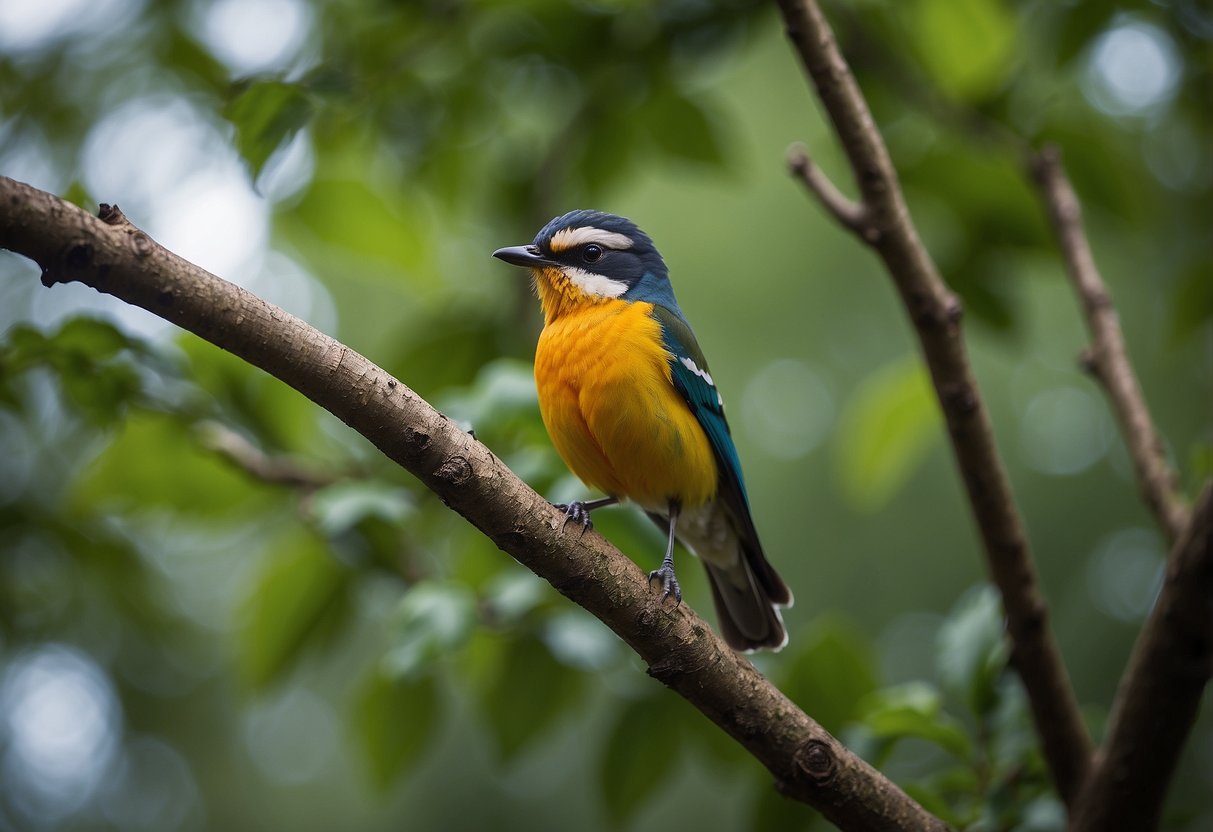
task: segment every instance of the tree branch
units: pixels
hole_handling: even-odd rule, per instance
[[[604,622],[646,661],[650,674],[677,692],[733,737],[772,772],[782,793],[813,806],[845,830],[942,830],[947,827],[803,713],[742,656],[732,651],[688,605],[663,605],[636,564],[595,533],[565,532],[565,516],[520,480],[483,445],[369,360],[282,310],[165,250],[107,205],[101,220],[54,196],[0,176],[0,246],[33,258],[42,268],[45,285],[76,280],[167,319],[276,376],[334,414],[411,473],[506,552]]]
[[[841,225],[859,234],[866,239],[875,239],[876,230],[869,222],[868,213],[862,205],[845,196],[812,161],[804,145],[797,143],[790,148],[787,161],[791,171],[800,177],[804,185],[810,190]]]
[[[1059,149],[1048,146],[1032,157],[1030,167],[1064,257],[1067,273],[1079,298],[1093,344],[1083,355],[1083,363],[1103,385],[1133,460],[1144,501],[1155,516],[1169,543],[1174,545],[1188,524],[1188,508],[1178,490],[1178,475],[1168,464],[1162,439],[1152,420],[1140,386],[1131,366],[1116,312],[1104,283],[1101,278],[1084,231],[1080,204],[1064,170]]]
[[[1164,587],[1135,646],[1109,718],[1108,733],[1093,771],[1072,813],[1071,832],[1094,832],[1109,829],[1151,830],[1158,825],[1165,794],[1181,750],[1195,720],[1204,689],[1213,674],[1213,480],[1205,485],[1187,528],[1171,551]]]
[[[218,454],[230,463],[254,478],[266,483],[302,489],[306,492],[312,492],[336,482],[342,477],[312,470],[288,457],[269,455],[257,447],[242,435],[214,420],[202,420],[193,427],[201,446]]]
[[[852,169],[871,228],[860,236],[880,254],[899,291],[917,333],[949,430],[952,446],[982,539],[990,572],[1002,596],[1012,647],[1012,661],[1025,685],[1045,757],[1059,794],[1071,806],[1091,764],[1092,746],[1057,645],[1047,622],[1047,608],[1039,587],[1034,561],[1005,469],[998,454],[988,413],[979,395],[960,332],[961,306],[939,275],[910,218],[895,169],[857,83],[839,49],[832,32],[815,0],[778,0],[788,34],[834,126]]]

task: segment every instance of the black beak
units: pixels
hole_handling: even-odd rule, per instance
[[[542,256],[536,246],[531,245],[500,248],[495,251],[492,256],[514,265],[525,267],[537,267],[545,265],[555,265]]]

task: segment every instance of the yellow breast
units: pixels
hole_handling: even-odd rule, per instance
[[[662,346],[660,324],[651,316],[652,304],[592,297],[558,284],[560,273],[545,275],[545,270],[536,275],[547,322],[537,345],[535,372],[542,418],[556,449],[573,472],[586,483],[610,495],[632,500],[647,509],[665,511],[671,498],[688,507],[704,504],[716,494],[717,465],[705,433],[672,383],[668,353]]]

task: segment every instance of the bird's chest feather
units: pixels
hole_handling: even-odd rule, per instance
[[[671,498],[689,506],[703,504],[715,494],[717,470],[709,442],[693,413],[672,384],[668,354],[662,343],[661,328],[648,303],[588,299],[583,304],[566,303],[557,316],[549,315],[536,350],[535,373],[542,415],[555,447],[575,474],[590,485],[612,495],[630,499],[649,509],[664,512]]]

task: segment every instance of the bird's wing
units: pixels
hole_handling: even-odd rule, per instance
[[[709,439],[720,470],[720,495],[740,525],[739,531],[757,545],[757,535],[751,518],[747,495],[738,454],[724,412],[723,401],[707,368],[706,361],[690,327],[680,316],[660,305],[655,305],[653,313],[662,326],[664,343],[671,356],[671,367],[673,383],[685,400]]]
[[[664,343],[671,356],[670,366],[673,384],[685,400],[708,437],[718,464],[719,476],[717,497],[734,520],[736,531],[750,571],[762,587],[767,601],[780,605],[790,605],[792,598],[790,590],[766,559],[752,518],[738,454],[724,412],[723,401],[707,368],[706,361],[691,329],[682,316],[659,304],[654,304],[653,315],[662,326]]]

